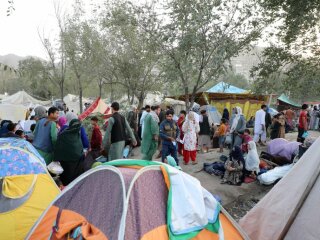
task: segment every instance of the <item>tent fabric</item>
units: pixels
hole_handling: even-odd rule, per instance
[[[1,158],[0,163],[1,161],[0,168],[0,178],[10,176],[22,175],[31,174],[37,174],[46,173],[45,163],[43,159],[33,146],[28,142],[24,140],[16,138],[0,138],[0,154]]]
[[[29,235],[27,239],[48,239],[51,234],[53,225],[56,219],[56,215],[50,214],[51,209],[56,207],[63,210],[70,210],[79,214],[92,224],[110,240],[117,239],[120,228],[124,204],[125,195],[121,173],[116,169],[111,168],[105,169],[98,169],[98,168],[87,172],[68,185],[47,210],[49,214],[45,212]]]
[[[16,93],[8,97],[7,97],[0,102],[3,104],[7,104],[22,105],[26,107],[35,107],[35,105],[41,105],[46,106],[51,105],[51,101],[42,101],[35,98],[31,96],[27,93],[24,91],[20,91]]]
[[[79,116],[79,120],[81,120],[81,121],[88,117],[89,115],[95,113],[99,113],[107,115],[111,115],[111,108],[106,105],[108,104],[106,104],[102,101],[100,97],[99,97],[90,105],[88,109],[81,114]]]
[[[268,99],[268,96],[261,95],[257,95],[246,93],[239,94],[235,93],[218,93],[200,92],[196,94],[194,101],[201,105],[211,105],[215,107],[219,112],[223,112],[226,107],[231,114],[233,108],[237,106],[241,107],[243,111],[242,112],[246,119],[248,119],[252,116],[255,116],[256,111],[261,110],[261,105],[266,103]],[[191,96],[180,95],[174,98],[185,101],[189,96],[189,101]]]
[[[283,102],[287,104],[297,108],[301,108],[301,104],[298,104],[288,98],[285,94],[281,94],[278,98],[278,100]]]
[[[293,154],[298,151],[299,147],[302,144],[296,141],[290,142],[287,140],[282,138],[278,138],[268,142],[267,151],[270,154],[274,156],[277,156],[284,157],[290,161],[291,161],[292,157]]]
[[[22,139],[4,138],[0,140],[0,157],[1,161],[0,168],[1,187],[0,192],[0,214],[1,238],[6,239],[15,239],[19,240],[25,239],[26,235],[32,226],[54,198],[59,193],[59,189],[47,171],[44,161],[30,143]]]
[[[67,94],[63,99],[63,101],[66,105],[68,107],[69,111],[72,111],[77,114],[80,114],[80,101],[79,96],[74,95],[70,94]],[[87,103],[91,103],[92,101],[92,100],[88,98],[82,97],[82,102],[83,104]]]
[[[303,239],[314,240],[319,239],[320,234],[320,230],[319,226],[320,222],[320,211],[318,205],[320,197],[320,180],[319,176],[320,170],[320,163],[319,159],[320,153],[320,137],[304,154],[300,159],[293,167],[286,176],[279,181],[263,199],[240,220],[240,225],[247,233],[251,239],[267,240],[272,239]]]
[[[13,104],[1,103],[0,106],[0,116],[2,120],[10,120],[14,122],[17,122],[25,119],[26,115],[27,108],[25,106],[18,104]]]
[[[222,212],[220,214],[221,218],[218,223],[218,226],[226,226],[227,232],[223,233],[222,227],[218,235],[219,228],[210,228],[196,231],[192,238],[185,234],[172,235],[168,222],[171,221],[167,210],[174,206],[170,204],[172,183],[163,172],[163,168],[169,167],[168,165],[156,162],[137,160],[116,160],[101,165],[83,174],[70,184],[64,190],[52,203],[29,232],[28,239],[47,239],[51,234],[56,235],[52,230],[54,224],[57,219],[57,215],[51,213],[56,207],[62,211],[69,210],[80,215],[89,223],[106,236],[107,239],[141,239],[145,240],[164,239],[195,239],[199,240],[206,239],[231,239],[236,240],[245,238],[239,232],[240,227]],[[233,238],[223,238],[223,236],[233,236]]]
[[[207,90],[206,92],[211,93],[226,93],[239,94],[248,93],[248,91],[237,87],[227,83],[223,82],[219,82],[219,83]]]
[[[206,110],[206,111],[208,115],[210,127],[213,124],[220,124],[220,123],[222,116],[220,112],[218,111],[216,107],[209,105],[205,105],[200,107],[200,111],[202,110]]]

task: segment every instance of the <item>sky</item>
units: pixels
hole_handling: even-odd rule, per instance
[[[47,56],[39,37],[38,30],[46,36],[52,38],[58,34],[58,29],[57,22],[54,11],[54,2],[61,4],[63,11],[70,13],[74,0],[14,0],[14,5],[15,9],[9,17],[6,13],[9,5],[7,0],[0,0],[0,55],[13,54],[24,57],[25,56],[36,56],[47,60]],[[86,7],[87,12],[90,12],[90,3],[100,3],[104,0],[82,0],[86,3]]]
[[[38,34],[38,30],[48,36],[51,36],[59,32],[54,12],[54,1],[61,3],[64,9],[70,10],[72,6],[73,0],[14,0],[15,11],[12,12],[11,16],[7,16],[6,12],[9,5],[6,0],[0,0],[0,55],[4,55],[12,53],[21,56],[37,56],[46,59],[46,55]]]

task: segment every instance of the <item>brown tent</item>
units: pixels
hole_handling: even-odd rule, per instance
[[[320,192],[320,163],[319,159],[320,153],[320,138],[318,138],[284,178],[278,182],[268,194],[251,210],[240,220],[240,224],[247,233],[251,239],[260,240],[271,240],[282,239],[299,240],[303,239],[312,240],[318,240],[320,235],[320,210],[319,206]]]

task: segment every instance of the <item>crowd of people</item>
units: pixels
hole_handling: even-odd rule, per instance
[[[41,106],[28,110],[27,117],[30,127],[29,133],[24,131],[16,124],[8,120],[2,120],[0,127],[0,137],[9,137],[22,138],[32,143],[48,165],[54,162],[59,162],[64,170],[60,177],[64,186],[68,184],[85,171],[100,157],[107,161],[118,159],[128,158],[132,148],[141,146],[141,159],[150,160],[161,157],[161,162],[172,163],[173,159],[176,164],[170,164],[176,167],[180,165],[179,159],[183,159],[183,164],[197,164],[197,152],[206,153],[215,145],[222,154],[227,146],[230,150],[230,157],[225,164],[225,174],[221,183],[239,184],[245,175],[255,177],[259,170],[259,159],[256,146],[266,146],[266,139],[284,138],[288,128],[293,130],[298,124],[298,141],[303,142],[306,137],[308,129],[318,129],[320,115],[316,105],[311,112],[307,104],[303,104],[297,121],[295,121],[297,114],[290,108],[271,117],[268,106],[264,105],[247,122],[240,107],[235,107],[230,114],[225,107],[220,124],[210,124],[210,120],[206,110],[192,110],[188,112],[182,110],[178,117],[170,105],[163,109],[158,105],[152,106],[147,105],[139,113],[137,107],[132,107],[126,117],[120,113],[120,105],[116,102],[111,103],[112,115],[109,119],[103,136],[98,123],[99,119],[95,116],[91,117],[91,126],[89,132],[85,129],[77,115],[66,108],[62,111],[56,107],[52,107],[47,110]],[[154,154],[159,153],[157,157]]]

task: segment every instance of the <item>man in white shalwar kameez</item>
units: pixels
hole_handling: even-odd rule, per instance
[[[260,110],[257,111],[255,117],[254,134],[254,140],[257,145],[261,135],[261,139],[262,145],[264,145],[266,141],[266,136],[265,119],[267,106],[266,105],[262,105]]]

